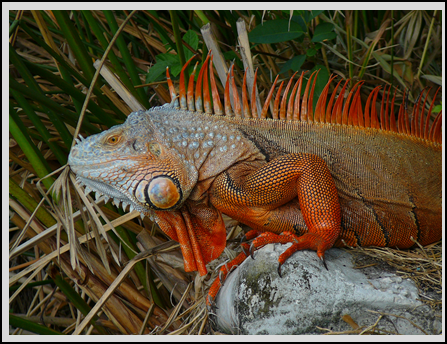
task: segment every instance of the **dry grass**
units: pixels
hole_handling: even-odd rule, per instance
[[[402,250],[390,248],[354,248],[353,253],[357,252],[369,256],[387,264],[396,269],[396,273],[403,278],[407,278],[413,280],[418,288],[421,298],[420,300],[434,308],[438,309],[442,308],[442,240],[423,247],[416,243],[417,247],[410,250]],[[428,294],[434,293],[440,296],[435,299]]]

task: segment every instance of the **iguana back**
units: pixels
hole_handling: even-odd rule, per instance
[[[242,132],[250,138],[266,157],[267,161],[288,153],[311,153],[323,158],[329,169],[337,187],[342,213],[342,231],[335,245],[343,246],[342,239],[350,246],[383,246],[405,248],[413,246],[412,237],[424,246],[441,238],[441,207],[442,201],[441,174],[442,168],[441,145],[409,135],[371,128],[361,128],[328,123],[315,123],[275,121],[271,120],[237,120],[232,120]]]

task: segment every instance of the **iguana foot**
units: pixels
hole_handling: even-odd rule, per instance
[[[301,236],[298,236],[291,232],[284,232],[278,235],[270,232],[264,232],[254,239],[250,247],[250,252],[252,255],[253,249],[258,249],[270,243],[278,243],[282,244],[291,243],[293,244],[281,254],[278,259],[279,264],[278,269],[278,273],[282,278],[281,271],[281,267],[290,256],[298,250],[309,249],[316,250],[318,255],[327,271],[327,266],[324,259],[324,252],[332,245],[319,235],[312,233],[306,233]]]
[[[281,271],[281,267],[290,256],[298,250],[307,249],[311,249],[317,251],[318,257],[322,260],[326,270],[327,268],[324,258],[324,253],[328,248],[332,247],[333,243],[328,242],[328,240],[315,233],[306,233],[300,236],[288,231],[286,231],[278,235],[270,232],[264,232],[260,234],[260,232],[256,230],[251,230],[242,238],[248,240],[254,238],[250,246],[246,243],[242,243],[242,252],[234,259],[223,266],[219,271],[219,275],[213,283],[208,293],[206,300],[207,305],[210,307],[227,276],[231,271],[242,263],[249,255],[253,258],[253,251],[271,243],[278,243],[282,244],[291,243],[293,244],[288,248],[279,256],[278,261],[279,262],[278,271],[279,276],[282,277]]]
[[[232,271],[238,266],[248,257],[249,253],[249,245],[246,243],[242,243],[242,252],[238,254],[235,258],[220,268],[218,276],[211,286],[209,290],[208,294],[206,298],[206,305],[213,307],[215,297],[219,291],[223,284],[228,274]]]

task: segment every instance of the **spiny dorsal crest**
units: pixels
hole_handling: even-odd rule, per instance
[[[364,81],[357,82],[345,98],[345,93],[350,79],[346,80],[337,97],[337,91],[343,80],[339,80],[329,100],[328,95],[330,86],[336,76],[332,75],[322,92],[314,110],[312,105],[318,70],[310,75],[302,96],[303,77],[306,72],[303,71],[290,92],[296,73],[290,78],[283,93],[281,94],[285,81],[281,82],[274,101],[271,117],[278,120],[287,120],[350,125],[362,128],[373,128],[405,134],[441,144],[442,140],[441,126],[442,122],[442,110],[436,117],[430,126],[430,120],[436,96],[440,88],[436,91],[427,114],[423,117],[430,88],[426,93],[424,99],[422,91],[415,105],[411,116],[407,113],[406,101],[399,106],[396,119],[394,110],[396,90],[390,102],[391,88],[385,85],[379,115],[376,107],[376,100],[382,86],[378,86],[372,90],[368,97],[363,111],[360,93],[361,87]],[[172,103],[175,108],[209,114],[232,116],[239,118],[266,118],[279,75],[275,79],[259,115],[255,101],[257,69],[255,73],[253,87],[251,91],[251,106],[248,97],[245,72],[242,86],[241,101],[234,80],[234,64],[231,68],[227,76],[224,95],[224,108],[222,105],[214,76],[213,56],[209,53],[198,75],[195,90],[193,85],[198,62],[189,78],[187,92],[185,88],[185,70],[194,56],[189,59],[181,70],[179,84],[179,94],[177,95],[167,68],[167,77]],[[232,92],[232,104],[230,100],[230,87]],[[210,87],[212,95],[212,105],[210,95]],[[403,98],[406,99],[404,90]]]

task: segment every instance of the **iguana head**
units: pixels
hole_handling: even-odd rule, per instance
[[[164,144],[159,132],[153,125],[149,112],[138,111],[130,114],[126,121],[121,125],[115,126],[108,130],[81,140],[77,140],[77,144],[72,148],[68,160],[70,167],[77,175],[78,181],[86,186],[86,192],[93,191],[106,196],[106,200],[111,198],[119,205],[122,201],[124,209],[130,204],[130,210],[135,209],[145,215],[150,215],[150,210],[171,210],[179,208],[191,191],[197,181],[197,172],[193,165],[184,162],[175,150],[168,149]],[[166,106],[157,109],[162,111],[170,106]]]

